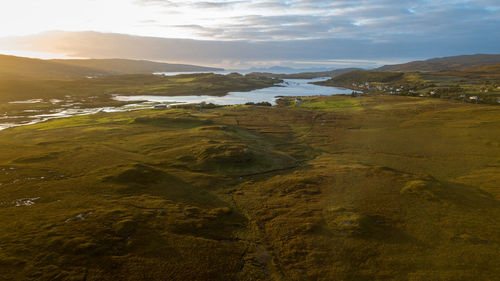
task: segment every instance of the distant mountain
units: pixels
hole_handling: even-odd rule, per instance
[[[43,79],[65,79],[110,74],[100,70],[83,67],[76,67],[74,66],[61,64],[56,62],[37,59],[3,55],[0,55],[0,77],[32,78]]]
[[[323,77],[333,77],[354,71],[362,70],[358,68],[344,68],[340,69],[326,71],[312,72],[304,72],[288,74],[280,74],[264,72],[257,72],[249,73],[252,75],[269,77],[273,77],[283,79],[309,79]]]
[[[116,74],[147,74],[157,72],[181,72],[214,71],[223,71],[224,69],[181,64],[174,64],[154,62],[145,60],[114,59],[77,59],[71,60],[67,59],[65,60],[50,60],[53,62],[71,66],[83,67],[102,70],[103,71]]]
[[[128,74],[147,74],[155,72],[185,72],[208,71],[216,71],[221,69],[190,65],[186,65],[162,63],[140,60],[114,59],[65,60],[45,60],[4,55],[0,55],[0,77],[9,77],[39,79],[69,79],[80,78],[90,76],[98,76]]]
[[[377,82],[389,83],[399,81],[404,78],[405,74],[401,72],[390,72],[372,71],[368,71],[361,70],[357,71],[354,71],[342,74],[332,78],[326,81],[315,83],[319,85],[335,86],[346,87],[350,87],[354,83]]]
[[[402,64],[392,65],[386,65],[376,69],[378,71],[407,72],[423,71],[428,72],[458,70],[462,70],[475,67],[479,67],[487,65],[498,64],[500,63],[500,54],[493,55],[483,54],[477,54],[475,55],[467,55],[447,57],[439,58],[435,58],[423,61],[415,61]]]
[[[471,68],[461,70],[457,71],[447,71],[439,72],[439,74],[454,76],[458,76],[471,78],[494,79],[500,79],[500,64],[492,64],[494,65],[489,65]]]
[[[299,71],[301,70],[299,70],[291,67],[279,66],[272,66],[270,67],[253,67],[248,70],[249,71],[256,72],[260,72],[279,73],[293,73]]]
[[[270,67],[264,67],[266,68],[258,67],[253,67],[249,69],[243,70],[238,70],[235,72],[253,73],[251,72],[258,73],[268,73],[286,75],[291,74],[314,73],[324,73],[334,71],[331,67],[322,67],[300,68],[296,68],[284,66],[272,66]],[[351,68],[349,69],[353,69],[355,68]]]

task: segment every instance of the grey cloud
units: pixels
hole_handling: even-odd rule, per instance
[[[159,6],[170,8],[175,7],[187,7],[192,8],[201,9],[214,8],[212,9],[230,7],[238,4],[242,4],[248,1],[182,1],[160,0],[136,0],[135,3],[148,6],[150,5]]]
[[[382,42],[375,42],[365,39],[324,39],[302,40],[262,41],[257,42],[249,41],[212,41],[181,39],[172,39],[89,32],[79,32],[73,33],[56,32],[32,37],[12,39],[0,42],[4,46],[31,48],[35,48],[39,51],[56,52],[78,57],[111,58],[121,57],[129,58],[218,65],[225,61],[246,61],[287,60],[291,61],[349,59],[421,58],[472,53],[499,53],[497,38],[491,37],[486,40],[471,40],[467,38],[458,38],[452,41],[444,40],[428,40],[421,38],[410,40],[403,36],[390,41]]]
[[[135,3],[139,5],[158,5],[171,7],[175,7],[179,6],[176,1],[162,0],[136,0]]]
[[[219,8],[230,7],[239,4],[245,3],[245,1],[231,1],[227,2],[197,2],[193,4],[195,6],[199,8]]]
[[[500,4],[493,1],[447,1],[439,0],[435,1],[385,0],[376,1],[358,0],[351,1],[301,0],[282,1],[278,0],[232,1],[207,1],[201,2],[161,0],[139,0],[143,5],[160,4],[170,7],[188,7],[194,9],[201,9],[208,8],[215,9],[236,8],[240,11],[259,9],[267,12],[265,16],[248,15],[237,17],[225,18],[225,22],[217,25],[197,26],[196,18],[192,21],[193,30],[200,36],[216,39],[277,40],[289,39],[342,38],[365,38],[376,41],[384,41],[404,35],[411,36],[427,35],[431,38],[457,34],[461,34],[466,37],[484,26],[500,24]]]
[[[60,51],[70,55],[85,57],[123,57],[217,64],[224,60],[241,61],[274,60],[323,60],[352,58],[363,59],[394,58],[423,58],[470,53],[500,53],[500,0],[380,0],[376,1],[362,0],[261,0],[245,1],[231,0],[225,1],[207,0],[203,2],[171,0],[136,0],[136,4],[158,7],[170,13],[186,13],[187,9],[221,11],[215,23],[200,24],[200,20],[191,16],[204,13],[188,13],[182,23],[175,25],[162,25],[160,17],[154,22],[141,24],[165,28],[186,30],[208,40],[187,40],[140,37],[112,34],[90,33],[75,35],[65,35],[61,42],[68,42],[67,45],[38,44],[37,48],[46,49],[56,48]],[[226,12],[231,8],[238,17]]]

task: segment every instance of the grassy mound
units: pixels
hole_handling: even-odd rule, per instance
[[[166,174],[159,170],[140,164],[137,164],[131,167],[122,168],[118,175],[112,176],[108,176],[104,178],[104,181],[117,183],[124,184],[140,184],[145,185],[159,182]]]
[[[196,169],[209,170],[214,170],[232,174],[249,174],[261,172],[269,170],[280,169],[293,166],[297,163],[293,158],[285,154],[280,154],[267,150],[261,150],[257,148],[252,148],[247,145],[227,144],[216,144],[200,148],[193,151],[193,158],[195,163],[192,167]]]
[[[150,126],[162,126],[172,128],[172,127],[177,128],[193,128],[213,124],[209,121],[205,120],[200,120],[185,118],[178,118],[156,117],[141,117],[134,119],[133,124],[138,124]]]
[[[298,106],[266,107],[238,106],[209,109],[202,111],[188,109],[148,110],[75,117],[0,131],[0,178],[0,275],[7,280],[403,280],[495,280],[500,273],[497,265],[500,251],[498,216],[500,209],[497,180],[500,151],[498,129],[500,115],[496,106],[466,104],[442,100],[392,96],[332,97],[307,98]]]

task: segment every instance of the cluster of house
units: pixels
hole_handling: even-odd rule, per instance
[[[471,96],[468,96],[464,94],[459,95],[460,98],[467,99],[467,98],[471,101],[477,101],[481,100],[478,98],[480,97],[475,95]]]
[[[378,83],[363,82],[359,83],[358,82],[354,82],[350,84],[355,88],[361,89],[369,91],[377,91],[395,95],[406,94],[416,94],[416,88],[411,88],[408,86],[391,84],[393,85],[381,85]],[[482,100],[480,96],[476,95],[472,95],[460,94],[459,97],[460,99],[467,100],[471,102],[478,102]],[[427,93],[419,93],[418,96],[423,97],[434,97],[438,96],[438,91],[432,90]],[[488,93],[488,88],[483,88],[479,91],[482,93]],[[493,85],[493,89],[500,89],[500,85]],[[423,88],[433,85],[423,84]],[[500,104],[500,97],[495,101]],[[449,98],[453,99],[457,99],[451,96]]]
[[[397,95],[403,93],[415,93],[415,90],[403,85],[394,85],[396,84],[388,85],[373,84],[369,82],[361,83],[352,82],[352,87],[362,88],[362,89],[385,92],[391,94]]]
[[[500,86],[495,84],[496,85],[493,85],[490,89],[494,91],[496,90],[500,90]],[[484,87],[482,88],[481,88],[480,92],[484,93],[488,93],[489,92],[489,88]]]

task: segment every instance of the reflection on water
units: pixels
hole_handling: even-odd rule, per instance
[[[225,75],[226,75],[232,72],[231,71],[227,71],[226,70],[222,71],[204,71],[186,72],[157,72],[152,74],[158,75],[171,76],[182,75],[191,74],[210,73]],[[244,74],[243,72],[238,71],[239,73]]]
[[[8,103],[12,104],[30,104],[43,102],[43,99],[32,99],[28,100],[18,101],[12,101]]]
[[[221,105],[242,104],[250,102],[268,102],[274,105],[276,99],[281,96],[306,96],[348,94],[352,92],[352,90],[342,88],[318,86],[310,83],[313,82],[323,81],[329,78],[319,78],[315,79],[285,79],[284,82],[276,86],[247,92],[231,92],[224,96],[210,96],[206,95],[192,96],[150,96],[146,95],[132,96],[114,96],[113,99],[126,102],[136,102],[136,103],[113,107],[87,108],[80,108],[81,103],[74,102],[70,99],[65,101],[53,99],[49,100],[52,105],[56,104],[60,108],[53,109],[48,113],[42,114],[37,110],[26,109],[22,112],[29,114],[21,116],[1,116],[0,120],[9,120],[9,123],[0,123],[0,130],[18,126],[34,124],[46,121],[52,119],[83,115],[94,114],[100,112],[119,112],[153,108],[156,105],[161,104],[170,105],[175,104],[196,103],[207,102]],[[27,104],[40,103],[45,102],[41,99],[33,99],[33,100],[10,102],[12,103]]]
[[[323,81],[330,78],[318,78],[316,79],[285,79],[284,82],[276,86],[247,92],[232,92],[222,97],[204,95],[196,96],[151,96],[147,95],[129,96],[115,96],[114,99],[120,101],[146,101],[158,103],[178,104],[189,103],[199,103],[204,102],[222,105],[243,104],[250,102],[268,102],[274,105],[277,97],[284,96],[312,96],[323,95],[350,94],[352,90],[341,88],[320,86],[309,83]]]
[[[66,109],[59,109],[53,110],[55,113],[40,114],[27,116],[13,116],[1,119],[17,119],[20,121],[14,122],[4,123],[0,123],[0,131],[8,128],[35,124],[49,120],[54,119],[76,116],[94,114],[100,112],[112,112],[127,111],[118,107],[103,107],[101,108],[94,108],[78,109],[74,108]],[[32,111],[26,110],[23,112],[30,112]],[[33,112],[39,112],[34,110]]]

